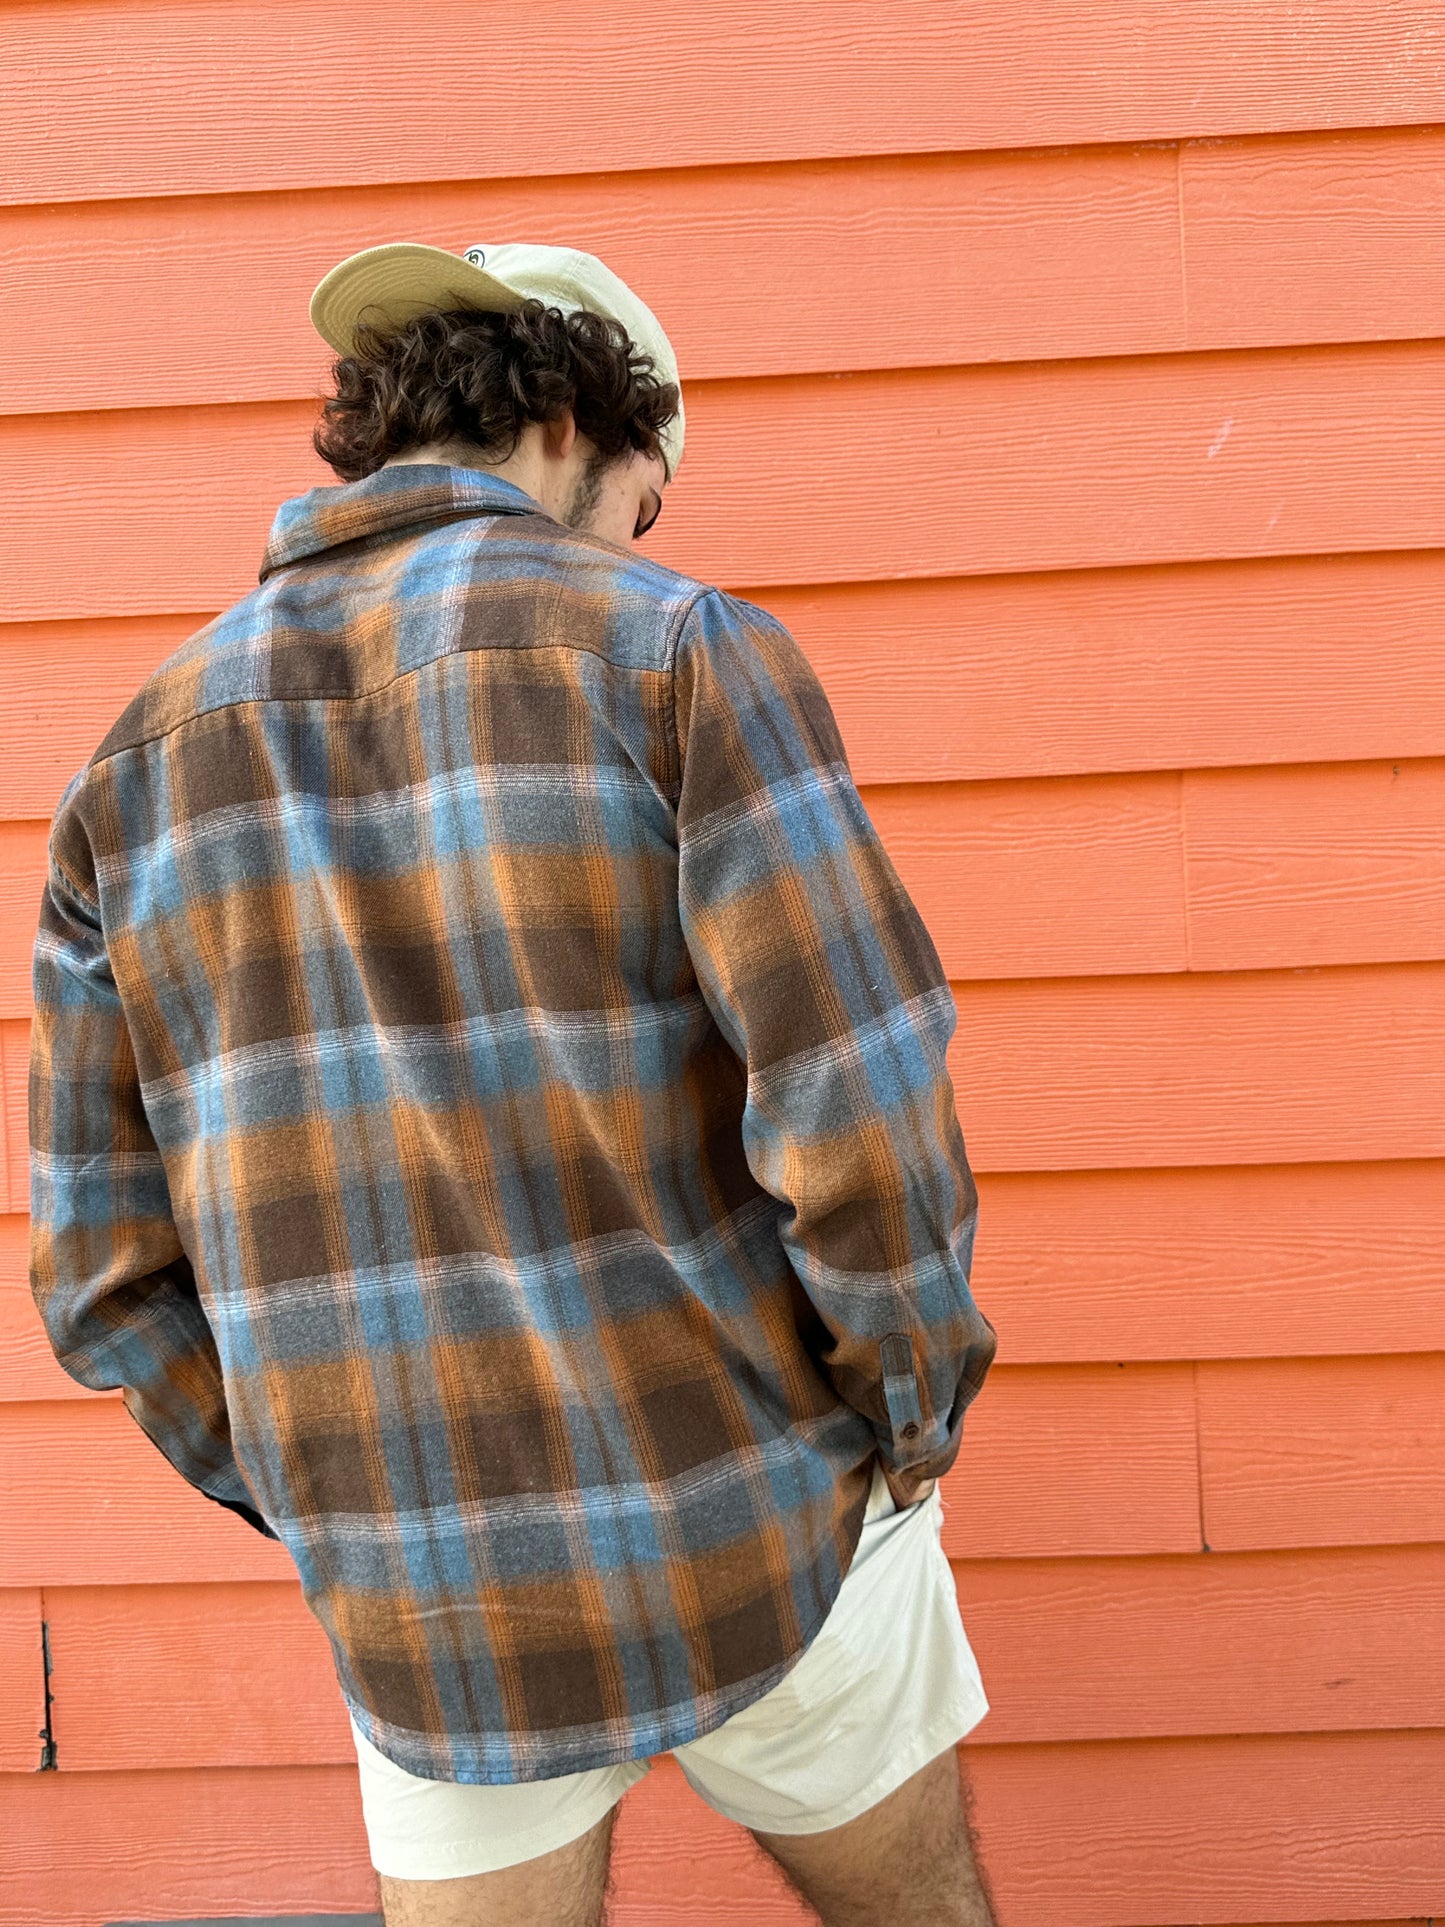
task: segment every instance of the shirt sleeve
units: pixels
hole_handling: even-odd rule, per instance
[[[712,588],[695,598],[679,625],[673,654],[678,780],[679,912],[703,997],[746,1070],[743,1147],[755,1180],[786,1206],[778,1226],[790,1262],[829,1336],[818,1361],[842,1398],[871,1421],[884,1465],[914,1482],[946,1473],[959,1452],[964,1416],[993,1361],[997,1337],[969,1290],[978,1204],[945,1055],[958,1013],[939,955],[861,802],[826,694],[800,647],[776,617]]]
[[[66,1374],[89,1389],[122,1389],[126,1410],[186,1481],[270,1538],[279,1537],[264,1520],[234,1460],[221,1365],[213,1334],[174,1223],[163,1163],[143,1107],[131,1037],[108,958],[97,901],[57,863],[53,830],[32,965],[33,1012],[29,1064],[30,1198],[29,1271],[32,1292],[51,1348]],[[67,817],[67,841],[74,845],[84,832]],[[56,821],[76,793],[78,777],[67,787]]]

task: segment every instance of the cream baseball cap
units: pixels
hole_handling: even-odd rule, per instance
[[[309,315],[320,336],[340,355],[353,352],[353,330],[360,319],[398,327],[422,312],[467,306],[486,311],[513,311],[531,297],[568,312],[586,309],[614,318],[625,327],[631,340],[652,358],[657,376],[681,386],[673,347],[652,311],[620,278],[593,255],[574,248],[522,243],[471,246],[457,253],[424,244],[399,242],[370,247],[344,259],[325,275],[311,295]],[[669,480],[675,475],[683,449],[684,417],[680,398],[677,414],[660,435]]]

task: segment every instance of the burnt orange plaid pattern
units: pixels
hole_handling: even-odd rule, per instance
[[[822,686],[789,632],[762,609],[559,523],[510,481],[452,465],[398,465],[282,504],[253,590],[159,665],[67,786],[53,820],[34,956],[30,1090],[32,1290],[56,1358],[81,1385],[111,1389],[185,1481],[283,1543],[332,1647],[341,1693],[364,1735],[413,1774],[477,1783],[540,1779],[661,1752],[706,1732],[777,1683],[817,1633],[854,1555],[875,1459],[922,1477],[949,1469],[996,1343],[968,1288],[977,1204],[944,1056],[957,1013],[937,952],[864,811]]]

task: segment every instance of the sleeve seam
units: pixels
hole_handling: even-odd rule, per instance
[[[682,779],[682,763],[676,717],[676,657],[682,631],[694,609],[705,596],[716,593],[714,586],[704,584],[697,587],[681,602],[671,617],[665,639],[664,662],[668,676],[668,696],[667,717],[671,742],[671,757],[676,786],[680,795]]]
[[[47,837],[47,862],[73,896],[98,922],[100,918],[100,906],[98,894],[93,898],[88,890],[78,883],[58,855],[56,849],[56,832],[62,818],[74,812],[75,806],[94,762],[89,760],[68,779],[52,818]],[[77,827],[90,846],[83,822],[77,819]]]
[[[79,885],[57,855],[52,845],[48,850],[49,862],[70,892],[80,903],[98,921],[100,917],[100,905],[98,897],[93,899],[89,892]]]

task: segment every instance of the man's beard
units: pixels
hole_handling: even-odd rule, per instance
[[[581,532],[591,532],[593,518],[600,500],[604,478],[611,459],[600,450],[593,450],[567,504],[562,517],[565,524]]]

